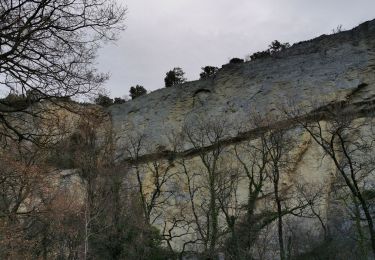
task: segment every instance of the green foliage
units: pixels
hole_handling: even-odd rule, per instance
[[[244,60],[239,58],[232,58],[229,63],[232,64],[239,64],[244,62]]]
[[[270,44],[268,49],[263,51],[256,52],[249,56],[250,60],[254,60],[266,58],[276,54],[290,47],[290,44],[288,43],[282,43],[277,40],[275,40]]]
[[[117,104],[122,104],[126,102],[126,100],[122,98],[116,97],[114,98],[114,102],[112,103]]]
[[[35,90],[28,90],[25,95],[23,94],[14,93],[10,93],[4,98],[0,98],[0,105],[2,105],[13,108],[13,109],[18,110],[16,109],[22,110],[28,107],[32,104],[41,100],[45,97],[39,92]],[[71,98],[67,96],[63,96],[59,97],[57,96],[49,99],[56,101],[71,102],[72,102]]]
[[[364,199],[368,200],[372,200],[375,199],[375,190],[373,189],[368,189],[363,191],[363,195]]]
[[[104,107],[108,107],[113,104],[114,100],[109,97],[105,95],[99,94],[97,98],[96,97],[94,101],[95,103],[96,104]]]
[[[28,106],[28,102],[26,96],[20,94],[14,93],[10,93],[4,98],[0,99],[0,104],[2,104],[6,106],[12,107],[17,109],[18,108],[22,109],[23,108]]]
[[[200,74],[200,79],[206,79],[214,77],[217,73],[219,69],[216,67],[210,66],[206,66],[201,68],[202,70],[202,72]]]
[[[40,91],[36,89],[31,89],[33,90],[28,90],[26,91],[26,95],[27,99],[33,102],[37,102],[37,101],[41,100],[47,96]]]
[[[12,103],[25,100],[26,98],[25,96],[20,94],[14,93],[9,93],[5,98],[1,99],[1,103],[2,102]]]
[[[9,95],[2,99],[0,99],[0,103],[4,104],[11,107],[15,107],[15,108],[28,106],[30,104],[41,100],[45,97],[44,96],[40,91],[36,90],[28,90],[27,89],[26,94],[19,94],[14,92],[7,94]],[[68,100],[68,97],[64,97],[64,100]],[[57,97],[53,97],[53,99],[60,99]]]
[[[174,69],[169,71],[166,73],[166,77],[164,79],[165,83],[165,87],[172,87],[183,83],[187,80],[184,77],[185,72],[180,68],[179,67],[175,67]]]
[[[273,41],[269,46],[269,51],[272,56],[274,54],[280,52],[290,47],[290,44],[288,43],[281,43],[277,40]]]
[[[254,53],[251,55],[250,56],[250,60],[262,59],[267,57],[271,57],[269,56],[271,55],[269,50],[264,50],[266,51],[261,51]]]
[[[142,86],[141,85],[137,85],[134,87],[133,85],[130,89],[130,96],[133,100],[134,99],[143,95],[146,95],[147,94],[147,90]]]

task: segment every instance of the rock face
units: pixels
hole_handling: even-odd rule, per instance
[[[375,20],[361,24],[352,30],[332,35],[324,35],[312,40],[295,44],[290,48],[280,53],[276,56],[240,64],[227,64],[221,68],[215,78],[189,82],[176,87],[160,89],[151,93],[121,105],[115,105],[110,108],[114,128],[118,130],[143,132],[153,141],[155,146],[168,147],[167,141],[164,136],[167,131],[179,131],[186,122],[200,118],[217,118],[237,125],[248,119],[250,114],[256,111],[263,115],[270,113],[284,104],[291,101],[295,104],[300,105],[306,103],[327,103],[348,100],[354,103],[368,102],[374,99],[375,88]]]
[[[137,165],[137,176],[147,176],[138,179],[143,181],[145,197],[151,197],[153,185],[161,180],[170,180],[167,191],[173,190],[174,200],[160,195],[163,201],[169,201],[166,205],[159,205],[151,215],[155,216],[153,223],[164,232],[171,227],[175,227],[175,221],[180,218],[194,224],[188,228],[180,227],[165,236],[171,238],[168,245],[179,251],[186,249],[185,245],[204,235],[196,233],[196,222],[205,223],[206,209],[209,191],[207,181],[211,175],[210,163],[204,163],[200,152],[218,149],[214,144],[211,148],[204,141],[200,142],[201,147],[194,153],[195,144],[183,140],[177,153],[169,153],[174,148],[167,133],[180,133],[184,127],[198,121],[207,122],[213,120],[226,123],[228,132],[224,138],[225,149],[221,150],[222,156],[215,166],[214,173],[221,172],[224,185],[233,169],[240,172],[243,165],[249,162],[246,158],[240,164],[236,149],[244,144],[238,151],[246,156],[246,141],[255,144],[259,141],[251,132],[264,132],[264,129],[248,125],[244,135],[241,130],[242,124],[247,124],[254,113],[260,114],[264,119],[267,115],[274,117],[284,106],[302,107],[309,105],[303,112],[308,113],[335,103],[345,103],[362,121],[360,112],[374,107],[375,95],[375,20],[361,24],[352,30],[328,36],[324,35],[312,40],[295,44],[290,48],[270,57],[241,64],[228,64],[223,66],[214,78],[190,82],[174,87],[161,89],[121,105],[114,105],[109,108],[113,128],[117,133],[130,135],[137,133],[147,136],[147,149],[136,151],[144,156],[143,166]],[[280,128],[286,128],[297,141],[289,151],[292,164],[284,169],[281,179],[281,192],[295,195],[299,186],[318,187],[321,203],[317,204],[317,209],[326,224],[333,218],[333,199],[330,192],[338,175],[335,166],[330,159],[323,155],[323,149],[313,141],[310,136],[300,128],[295,128],[286,121],[277,121],[273,124]],[[249,196],[248,183],[241,172],[241,179],[235,189],[239,205],[238,222],[244,215],[241,205],[245,205]],[[299,223],[302,234],[312,234],[319,236],[320,221],[312,220],[289,219],[294,226]],[[273,209],[274,202],[265,197],[258,202],[257,210]],[[195,218],[191,204],[198,203],[202,211],[199,219]],[[202,185],[193,199],[190,190],[192,183]],[[218,229],[225,229],[225,217],[218,213]],[[272,187],[271,182],[264,185],[264,194],[268,193]],[[267,242],[277,251],[277,243],[275,239]],[[123,142],[119,141],[119,149],[126,147],[126,137]],[[291,196],[291,206],[300,200]],[[192,247],[188,250],[202,251],[202,247]],[[264,259],[276,259],[272,253]],[[159,177],[163,170],[167,177]],[[177,239],[172,239],[172,232]],[[183,160],[174,160],[178,157]]]

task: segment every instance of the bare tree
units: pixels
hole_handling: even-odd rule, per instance
[[[78,126],[77,131],[74,135],[74,146],[73,152],[75,156],[74,167],[78,169],[85,188],[84,212],[85,233],[84,240],[84,259],[89,258],[91,253],[90,245],[93,240],[95,235],[100,232],[95,224],[105,209],[103,206],[108,197],[102,187],[101,183],[102,173],[105,168],[112,168],[114,156],[113,149],[113,137],[112,129],[106,124],[108,119],[106,114],[102,113],[96,109],[92,110],[88,109],[85,116],[81,116]]]
[[[290,140],[287,139],[285,130],[271,130],[267,135],[265,145],[267,151],[270,159],[270,175],[273,186],[274,196],[276,204],[277,209],[278,221],[278,235],[280,254],[280,260],[286,259],[284,239],[283,228],[283,217],[282,210],[283,212],[282,203],[283,200],[281,192],[281,184],[280,186],[282,172],[287,166],[288,161],[287,157],[290,150]]]
[[[46,203],[50,199],[47,192],[51,184],[48,177],[49,170],[47,166],[43,166],[37,162],[43,159],[43,154],[39,151],[35,152],[32,149],[16,143],[12,143],[12,145],[1,151],[0,164],[1,162],[0,177],[0,231],[1,235],[0,242],[0,247],[2,248],[0,256],[5,258],[18,256],[13,251],[19,247],[18,257],[29,257],[33,254],[30,251],[28,256],[26,252],[31,249],[32,243],[26,243],[19,245],[19,241],[23,241],[33,227],[31,220],[33,216],[39,216],[44,209],[44,201],[38,200],[38,195],[43,195]]]
[[[372,249],[375,257],[375,232],[370,201],[366,194],[371,194],[374,185],[370,175],[373,175],[374,165],[373,151],[374,149],[374,135],[372,121],[372,116],[368,114],[363,118],[356,118],[359,116],[347,109],[345,103],[341,103],[333,106],[327,106],[325,110],[316,110],[312,116],[303,120],[298,110],[296,109],[289,113],[299,125],[308,132],[313,139],[323,150],[324,156],[328,156],[333,162],[338,173],[348,191],[352,194],[354,205],[359,205],[363,214],[357,213],[358,219],[366,221]]]
[[[142,205],[145,223],[151,225],[157,221],[161,215],[160,209],[167,204],[173,193],[169,186],[174,175],[171,171],[173,166],[170,162],[156,159],[149,162],[141,162],[141,156],[145,154],[149,149],[147,149],[148,145],[146,136],[142,134],[136,134],[134,135],[130,135],[126,137],[124,148],[126,157],[134,171],[136,179],[138,194]]]
[[[243,171],[248,185],[247,196],[247,201],[245,207],[246,211],[245,218],[241,224],[244,228],[241,232],[242,250],[246,256],[251,252],[251,248],[254,243],[258,233],[264,228],[263,224],[255,223],[259,220],[256,215],[257,203],[264,195],[264,188],[268,176],[266,171],[266,167],[268,162],[268,157],[264,142],[264,138],[260,138],[259,140],[248,140],[234,146],[234,154],[239,164],[239,168]]]
[[[98,73],[93,64],[98,49],[102,42],[115,40],[118,31],[124,29],[123,22],[126,9],[118,5],[116,1],[92,0],[83,1],[79,0],[37,0],[33,1],[23,0],[0,1],[0,86],[8,90],[10,94],[18,98],[6,98],[0,100],[0,114],[1,134],[13,136],[20,139],[32,139],[32,136],[25,134],[19,127],[16,120],[25,119],[27,114],[33,118],[38,116],[38,109],[29,107],[44,100],[56,101],[56,99],[67,98],[88,93],[98,88],[108,76]]]
[[[284,227],[283,220],[284,216],[307,217],[306,209],[308,205],[315,202],[315,197],[309,201],[303,200],[293,193],[297,191],[289,185],[283,185],[289,174],[293,173],[297,154],[293,154],[295,146],[296,140],[291,136],[296,134],[290,129],[275,124],[280,118],[271,116],[263,117],[255,112],[252,116],[251,121],[251,127],[257,129],[261,129],[257,134],[256,139],[244,141],[234,146],[234,154],[247,180],[248,186],[248,199],[245,205],[246,213],[241,223],[240,231],[243,253],[247,258],[251,256],[251,248],[256,244],[256,240],[265,228],[277,220],[277,236],[279,248],[279,255],[282,260],[288,258],[287,247],[285,241]],[[273,200],[275,208],[268,208],[263,205],[272,204]]]
[[[197,151],[199,160],[203,166],[198,169],[191,170],[183,164],[185,175],[187,178],[189,193],[193,214],[200,238],[203,242],[205,252],[208,257],[214,258],[217,251],[217,247],[219,243],[219,239],[222,234],[219,224],[220,205],[219,198],[220,175],[224,174],[223,172],[223,156],[225,152],[222,141],[227,135],[227,123],[214,119],[206,121],[202,119],[198,119],[194,123],[188,124],[184,127],[185,140]],[[204,219],[198,212],[198,206],[203,213]],[[197,201],[197,193],[201,193],[200,197]],[[231,217],[228,214],[228,221]],[[208,146],[212,149],[207,149]]]
[[[306,184],[297,184],[296,187],[296,191],[295,191],[297,195],[299,200],[303,200],[308,206],[309,212],[305,214],[305,217],[313,218],[317,219],[320,225],[323,232],[323,242],[327,242],[330,238],[330,234],[328,224],[326,218],[324,217],[324,213],[323,209],[326,205],[324,199],[325,194],[325,190],[322,185],[318,185],[311,183]]]
[[[0,161],[2,166],[0,170],[0,238],[1,258],[9,258],[14,259],[23,258],[47,259],[54,254],[71,259],[77,259],[80,252],[82,229],[82,211],[79,185],[70,184],[70,191],[63,187],[62,183],[66,181],[60,171],[49,163],[50,151],[32,144],[21,142],[12,142],[0,149]]]
[[[224,234],[228,234],[229,238],[226,246],[227,250],[233,259],[238,259],[240,254],[239,242],[239,238],[238,233],[236,228],[237,222],[241,215],[242,209],[239,197],[239,183],[241,182],[240,171],[235,167],[229,167],[230,163],[228,159],[228,168],[224,167],[220,170],[218,178],[218,200],[221,212],[224,216],[226,224],[226,227],[223,232]]]

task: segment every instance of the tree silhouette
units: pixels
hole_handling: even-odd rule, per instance
[[[19,101],[15,106],[11,103],[0,100],[0,134],[17,139],[35,139],[33,133],[24,133],[13,117],[17,116],[21,121],[26,119],[19,114],[30,114],[30,106],[45,100],[52,100],[86,94],[97,90],[108,77],[108,74],[98,73],[94,65],[96,54],[101,42],[115,40],[119,30],[125,29],[122,23],[125,15],[126,9],[117,4],[115,0],[104,1],[90,0],[81,1],[77,0],[41,0],[35,1],[20,0],[16,1],[2,1],[0,5],[0,85],[11,93],[25,96],[25,101],[21,107]],[[33,112],[31,116],[39,116],[40,112]],[[27,95],[31,91],[34,95]]]
[[[165,83],[165,87],[170,87],[178,85],[183,83],[187,80],[184,77],[185,72],[180,68],[178,67],[176,67],[172,70],[171,70],[166,73],[166,77],[164,79]]]
[[[134,86],[136,87],[132,86],[130,89],[130,96],[133,100],[134,99],[140,96],[147,94],[147,91],[143,86],[139,85]]]
[[[202,70],[202,72],[200,74],[200,79],[207,79],[212,77],[215,76],[219,69],[216,67],[210,66],[206,66],[201,68]]]
[[[113,104],[113,99],[105,95],[99,94],[97,98],[94,100],[95,104],[105,107],[107,107]]]

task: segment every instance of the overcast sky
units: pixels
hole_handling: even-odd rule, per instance
[[[174,67],[181,67],[186,73],[187,80],[195,80],[199,78],[199,74],[202,66],[209,65],[220,67],[234,57],[244,58],[247,54],[266,49],[269,43],[273,40],[292,43],[313,38],[323,34],[331,33],[332,29],[341,24],[344,29],[350,29],[365,21],[375,19],[375,0],[241,0],[118,0],[128,7],[126,22],[127,29],[120,36],[120,40],[114,44],[108,44],[101,49],[98,60],[99,69],[104,72],[109,72],[111,76],[110,80],[106,83],[106,87],[112,97],[127,95],[131,86],[138,84],[143,85],[148,91],[164,87],[165,73]]]

